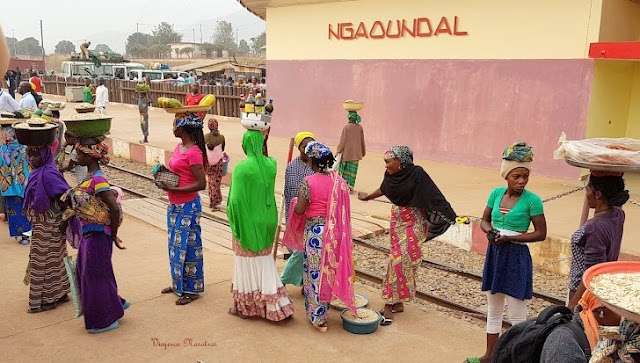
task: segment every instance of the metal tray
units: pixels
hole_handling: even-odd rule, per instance
[[[632,173],[640,173],[640,165],[619,165],[603,164],[589,163],[581,162],[570,159],[564,159],[570,165],[582,168],[584,168],[596,171],[609,172],[618,172],[623,173],[627,172]]]

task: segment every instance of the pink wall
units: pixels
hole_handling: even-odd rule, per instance
[[[393,144],[406,144],[412,148],[417,157],[439,161],[483,167],[498,168],[503,147],[513,142],[524,140],[533,145],[537,172],[553,177],[573,178],[579,175],[579,170],[551,158],[561,132],[566,132],[569,139],[585,137],[589,98],[594,64],[591,60],[376,60],[268,61],[269,77],[269,96],[274,98],[275,109],[272,130],[273,135],[289,137],[301,130],[312,131],[325,142],[337,144],[346,116],[341,104],[346,98],[366,102],[361,113],[367,146],[371,150],[383,151]]]

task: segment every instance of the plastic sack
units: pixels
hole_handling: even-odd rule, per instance
[[[570,141],[566,139],[566,134],[563,132],[560,137],[558,149],[554,153],[554,159],[559,160],[572,160],[577,162],[594,164],[611,165],[640,166],[640,140],[629,138],[596,138]]]
[[[334,164],[332,168],[332,170],[338,172],[339,170],[339,163],[340,165],[342,155],[340,154],[338,154],[335,158]]]

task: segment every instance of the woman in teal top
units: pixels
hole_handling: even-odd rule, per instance
[[[507,182],[507,186],[494,189],[491,193],[484,211],[481,226],[489,241],[485,261],[483,277],[482,290],[487,292],[488,301],[487,324],[487,349],[484,357],[468,359],[469,362],[489,362],[500,333],[505,302],[509,305],[509,320],[514,325],[526,320],[527,300],[532,298],[533,288],[532,284],[533,266],[527,243],[545,241],[547,230],[542,201],[538,195],[525,189],[529,179],[533,155],[531,147],[525,143],[517,143],[508,147],[503,154],[503,160],[501,168],[501,175]],[[534,232],[528,232],[531,223],[534,228]]]

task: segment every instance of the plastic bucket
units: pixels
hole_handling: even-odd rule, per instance
[[[222,173],[223,176],[226,176],[228,172],[229,160],[230,162],[230,157],[225,153],[222,159],[223,164]]]

